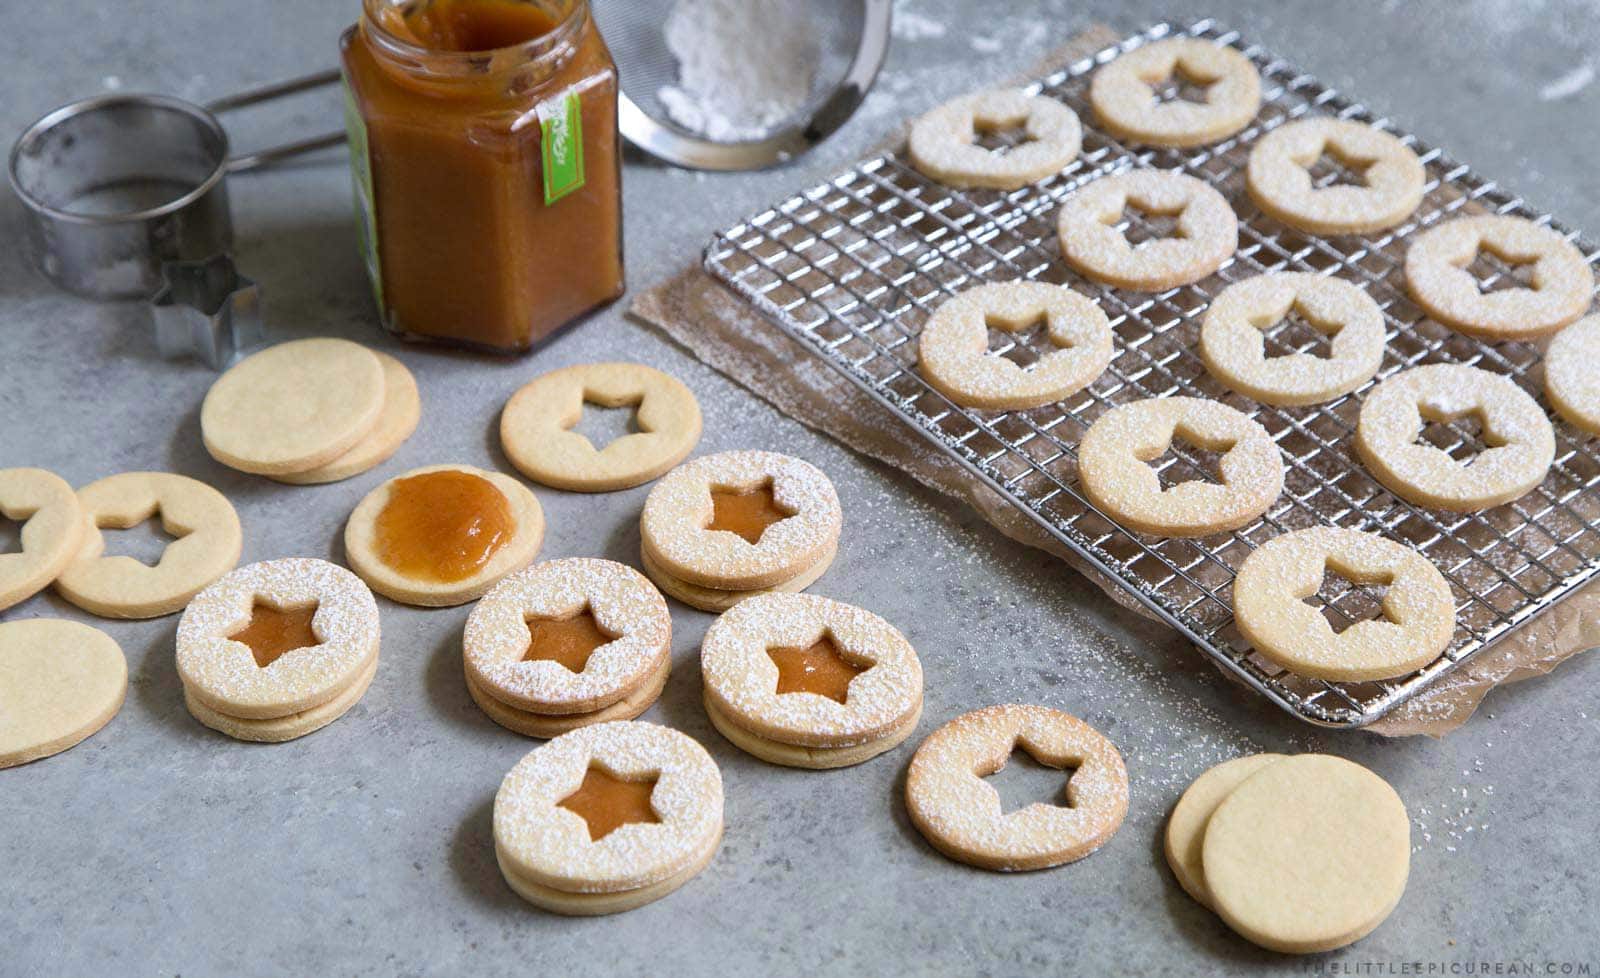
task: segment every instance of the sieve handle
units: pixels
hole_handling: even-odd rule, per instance
[[[342,79],[338,69],[330,69],[281,82],[265,85],[206,103],[204,107],[210,112],[217,114],[336,83]],[[339,130],[231,157],[225,165],[229,173],[246,171],[314,150],[342,144],[346,139],[345,131]]]

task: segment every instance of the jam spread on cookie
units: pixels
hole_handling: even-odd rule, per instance
[[[713,516],[707,530],[733,532],[753,545],[758,544],[767,527],[795,515],[795,511],[782,508],[774,499],[770,481],[754,489],[742,491],[717,488],[712,489]]]
[[[242,643],[250,648],[258,666],[264,669],[289,651],[320,645],[321,641],[312,629],[312,621],[319,607],[316,603],[282,610],[258,600],[253,604],[250,622],[243,628],[229,635],[229,639]]]
[[[661,822],[650,802],[658,777],[652,776],[646,780],[627,780],[616,777],[598,766],[590,766],[578,790],[560,801],[559,805],[579,815],[587,823],[591,840],[597,842],[625,824],[636,823],[652,824]]]
[[[776,690],[778,694],[805,692],[821,695],[842,704],[846,702],[850,682],[868,668],[855,665],[841,655],[831,635],[825,633],[809,647],[770,647],[767,652],[777,666],[779,676]]]
[[[616,637],[602,630],[589,607],[585,607],[575,614],[561,619],[529,617],[526,621],[530,635],[530,642],[522,661],[555,661],[573,673],[582,673],[591,654],[600,647],[614,641]]]
[[[375,542],[378,555],[387,566],[412,579],[445,583],[462,581],[478,573],[513,536],[517,525],[508,499],[495,485],[480,476],[456,470],[440,470],[398,479],[392,484],[388,499],[375,520]]]

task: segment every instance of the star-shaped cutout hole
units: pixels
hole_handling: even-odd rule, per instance
[[[871,667],[854,664],[842,654],[832,633],[825,630],[817,641],[806,647],[773,647],[766,650],[779,671],[776,692],[780,695],[805,692],[823,696],[842,704],[846,703],[850,681]]]
[[[1339,634],[1360,621],[1375,620],[1391,621],[1382,603],[1388,587],[1392,582],[1392,576],[1380,581],[1356,581],[1330,564],[1325,564],[1322,584],[1317,592],[1302,598],[1305,603],[1321,611],[1335,634]]]
[[[1376,158],[1367,158],[1348,154],[1331,144],[1324,144],[1319,153],[1305,164],[1313,189],[1324,189],[1338,186],[1367,187],[1366,172],[1377,162]]]
[[[1500,254],[1481,244],[1470,262],[1463,266],[1476,285],[1480,294],[1487,294],[1499,291],[1533,288],[1532,275],[1537,262],[1536,258],[1518,258]]]
[[[1264,353],[1266,360],[1298,354],[1307,354],[1322,359],[1330,359],[1332,355],[1332,340],[1342,327],[1342,324],[1332,324],[1326,330],[1313,324],[1295,309],[1291,308],[1283,317],[1263,329]]]
[[[987,150],[997,156],[1003,156],[1020,146],[1037,141],[1026,129],[1026,119],[1014,119],[992,120],[982,118],[973,120],[973,144]]]
[[[1002,813],[1008,814],[1038,804],[1066,808],[1072,807],[1066,792],[1067,784],[1075,770],[1075,766],[1059,767],[1041,762],[1019,741],[1013,746],[1006,760],[995,770],[977,772],[997,794]]]
[[[1203,77],[1191,71],[1181,61],[1176,63],[1169,74],[1161,78],[1147,80],[1157,105],[1172,103],[1208,104],[1210,100],[1210,90],[1216,79]]]
[[[711,491],[712,517],[705,529],[733,533],[755,546],[770,526],[796,515],[798,511],[788,507],[775,499],[772,489],[772,481],[768,479],[757,487],[745,490],[713,486]]]
[[[1224,445],[1202,445],[1187,437],[1181,431],[1174,434],[1166,450],[1160,454],[1144,460],[1155,469],[1164,490],[1188,482],[1200,482],[1220,485],[1224,483],[1220,470],[1221,460],[1232,447],[1231,443]]]
[[[1183,210],[1182,206],[1168,210],[1157,210],[1129,200],[1121,213],[1108,223],[1121,234],[1131,247],[1136,249],[1155,241],[1185,238],[1184,233],[1178,222]]]
[[[1017,329],[1008,329],[1007,324],[991,316],[985,320],[988,333],[988,355],[1005,358],[1026,371],[1042,358],[1041,349],[1058,349],[1049,336],[1047,316],[1041,315],[1032,322]]]
[[[591,764],[577,790],[559,801],[559,806],[573,812],[586,822],[591,842],[598,842],[617,829],[628,824],[656,824],[662,822],[650,801],[660,774],[652,774],[643,779],[633,780],[618,777],[597,764]]]
[[[150,567],[158,566],[168,546],[185,535],[166,521],[158,506],[148,514],[124,523],[108,522],[99,524],[105,542],[102,556],[126,556]]]
[[[22,552],[21,534],[29,518],[13,519],[0,511],[0,555]]]
[[[1443,451],[1463,467],[1470,466],[1484,452],[1493,447],[1504,444],[1504,440],[1497,439],[1486,428],[1482,411],[1475,410],[1453,415],[1428,410],[1425,405],[1422,411],[1424,425],[1416,443],[1430,445]]]
[[[614,441],[631,434],[647,432],[648,428],[642,425],[638,416],[638,407],[643,398],[628,403],[604,404],[585,399],[581,406],[580,413],[566,429],[584,437],[595,451],[602,451]]]
[[[528,616],[525,620],[531,638],[521,661],[553,661],[575,674],[583,672],[591,655],[598,649],[616,640],[619,636],[609,633],[598,624],[589,605],[585,604],[580,610],[563,618],[551,618]]]
[[[323,644],[311,624],[319,607],[317,603],[280,607],[257,597],[253,601],[250,620],[244,627],[226,636],[231,640],[243,643],[250,648],[257,666],[264,669],[290,651]]]

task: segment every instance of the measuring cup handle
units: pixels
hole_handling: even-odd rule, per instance
[[[336,83],[342,78],[338,69],[331,69],[285,81],[262,86],[206,103],[205,109],[216,114]],[[226,168],[230,173],[246,171],[306,152],[343,143],[347,137],[343,131],[337,131],[232,157],[227,161]]]

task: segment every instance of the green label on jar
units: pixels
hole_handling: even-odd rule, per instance
[[[544,198],[547,205],[583,187],[585,180],[581,107],[579,96],[575,90],[569,90],[565,95],[542,105],[539,110],[543,134],[542,149]]]
[[[371,162],[367,129],[356,103],[347,77],[343,87],[345,121],[349,144],[349,156],[355,200],[359,246],[373,290],[380,317],[384,316],[384,304],[377,238]]]

